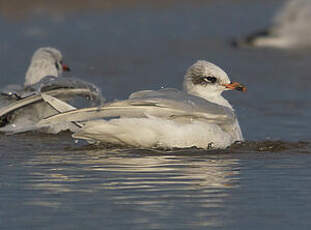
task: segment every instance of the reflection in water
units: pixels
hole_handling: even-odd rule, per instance
[[[68,152],[63,154],[39,153],[27,161],[24,166],[32,169],[25,184],[28,190],[39,191],[41,195],[27,200],[26,205],[55,208],[59,208],[65,205],[61,199],[45,199],[46,196],[50,197],[67,196],[79,198],[85,196],[90,197],[95,196],[100,198],[97,202],[101,203],[101,199],[113,202],[107,206],[103,205],[102,209],[113,208],[109,205],[125,207],[133,212],[144,213],[144,216],[137,217],[134,221],[141,222],[143,217],[150,225],[154,216],[177,218],[178,214],[184,215],[182,207],[187,207],[187,212],[192,209],[197,210],[190,215],[201,220],[191,224],[198,225],[211,225],[216,226],[220,225],[220,219],[212,216],[217,216],[217,210],[223,208],[226,198],[230,196],[230,191],[239,184],[239,162],[235,159],[213,155],[209,155],[205,153],[193,155],[192,152],[172,155],[146,154],[138,153],[134,150],[118,150],[107,152],[100,150],[90,150],[86,152]]]

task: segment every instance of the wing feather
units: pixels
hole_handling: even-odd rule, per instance
[[[235,114],[228,108],[212,103],[200,98],[186,94],[175,89],[164,89],[156,91],[150,90],[139,91],[131,95],[128,100],[119,101],[103,105],[102,107],[87,108],[64,112],[44,119],[38,123],[43,126],[50,125],[63,121],[74,122],[80,122],[97,119],[107,119],[125,117],[139,118],[144,117],[153,116],[168,119],[173,119],[177,121],[188,122],[195,119],[203,119],[209,122],[219,124],[235,122]]]

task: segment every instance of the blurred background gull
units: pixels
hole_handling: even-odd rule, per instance
[[[233,42],[233,46],[241,46],[246,45],[258,47],[264,47],[287,48],[311,48],[311,28],[310,24],[311,16],[311,0],[288,0],[278,11],[272,21],[272,25],[267,28],[263,30],[260,30],[241,39]]]

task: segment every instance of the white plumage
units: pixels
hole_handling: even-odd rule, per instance
[[[2,91],[0,114],[0,132],[18,133],[37,129],[36,123],[43,118],[57,114],[58,112],[42,99],[41,92],[49,94],[67,101],[74,99],[78,96],[89,96],[97,99],[101,97],[99,90],[93,84],[73,78],[61,78],[63,71],[70,71],[69,67],[62,63],[62,55],[60,51],[54,48],[47,47],[37,49],[32,58],[26,74],[24,86],[20,86],[8,87],[3,90]],[[44,132],[55,133],[68,129],[72,130],[76,128],[76,126],[70,123],[59,124],[58,125],[44,130]]]
[[[176,89],[145,90],[136,92],[130,95],[129,99],[107,104],[100,108],[91,108],[65,112],[40,121],[39,124],[43,127],[53,126],[59,122],[77,122],[83,127],[73,134],[74,138],[85,139],[91,142],[101,142],[133,146],[144,147],[182,148],[196,146],[196,147],[205,148],[213,147],[218,148],[224,148],[236,141],[241,141],[243,138],[238,121],[230,104],[221,94],[224,90],[235,89],[245,92],[245,87],[236,82],[231,82],[225,72],[217,66],[207,61],[198,61],[188,69],[184,81],[184,91],[180,91]],[[60,103],[60,108],[64,108],[63,103]]]
[[[42,47],[37,50],[33,55],[31,62],[26,73],[25,81],[24,85],[29,86],[34,84],[38,82],[42,79],[47,76],[51,76],[58,77],[63,73],[62,55],[60,51],[54,48],[50,47]]]

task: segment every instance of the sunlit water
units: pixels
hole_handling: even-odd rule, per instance
[[[206,59],[218,64],[227,71],[231,79],[245,84],[248,88],[248,93],[227,92],[226,96],[235,107],[247,143],[237,144],[225,150],[210,151],[195,149],[173,150],[120,148],[112,146],[89,146],[82,142],[74,143],[69,134],[53,135],[26,134],[14,136],[0,135],[0,229],[308,229],[311,223],[309,216],[311,211],[310,184],[311,144],[310,120],[311,112],[310,91],[311,51],[306,50],[294,51],[243,49],[233,49],[228,44],[231,39],[267,26],[273,14],[283,1],[215,1],[196,3],[177,3],[173,1],[168,4],[153,5],[140,2],[135,5],[119,5],[98,10],[84,6],[57,13],[37,10],[21,19],[2,14],[0,24],[2,29],[0,46],[1,76],[0,81],[2,85],[22,82],[32,52],[40,46],[49,45],[57,47],[63,51],[66,63],[73,69],[72,76],[96,83],[108,100],[127,97],[131,92],[141,89],[157,89],[163,86],[180,88],[184,72],[196,59]]]

